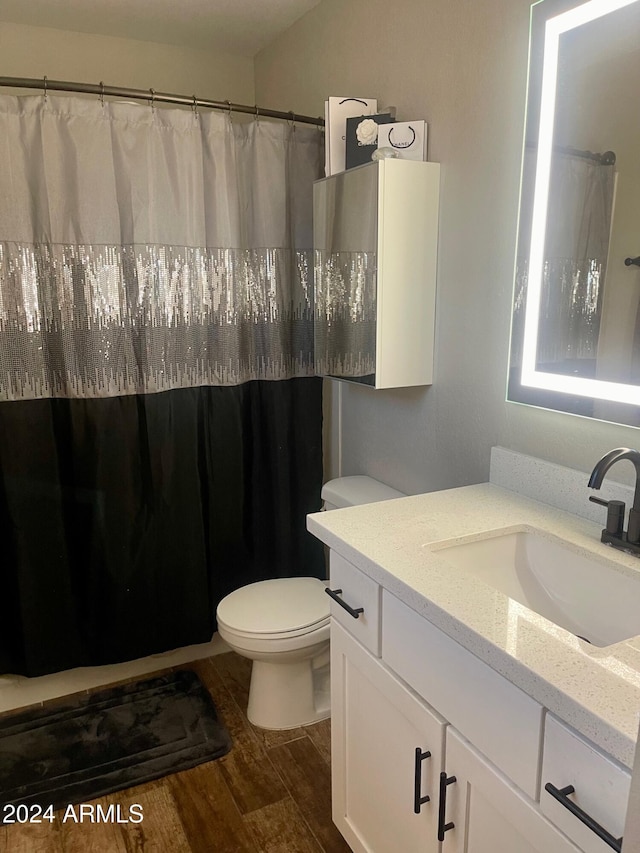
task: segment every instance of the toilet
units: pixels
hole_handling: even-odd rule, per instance
[[[253,661],[247,715],[252,724],[264,729],[283,730],[311,724],[330,717],[329,668],[329,645],[330,601],[325,592],[325,583],[313,577],[294,577],[265,580],[239,588],[222,599],[217,608],[218,633],[231,649]],[[402,493],[366,476],[353,476],[330,480],[322,489],[323,509],[329,510],[403,497]]]

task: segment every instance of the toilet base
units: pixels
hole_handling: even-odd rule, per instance
[[[330,717],[329,665],[314,667],[309,659],[300,661],[289,663],[254,660],[252,672],[247,713],[248,720],[257,727],[272,730],[285,730],[310,725]]]

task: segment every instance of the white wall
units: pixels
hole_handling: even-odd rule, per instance
[[[66,80],[118,86],[168,92],[251,104],[255,103],[254,90],[253,60],[249,58],[155,43],[0,22],[1,75]],[[10,89],[3,89],[4,93],[16,93]]]
[[[256,57],[256,94],[259,103],[321,115],[326,95],[378,97],[379,103],[396,105],[399,119],[425,118],[429,123],[429,159],[442,163],[435,381],[431,388],[384,392],[344,385],[342,442],[343,474],[368,473],[406,492],[416,492],[487,480],[491,445],[500,445],[588,472],[605,451],[620,445],[640,446],[637,430],[504,402],[505,394],[528,51],[529,0],[406,0],[392,5],[383,0],[324,0]],[[624,467],[613,475],[627,480]]]

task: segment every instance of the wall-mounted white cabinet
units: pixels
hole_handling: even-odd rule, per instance
[[[357,167],[314,183],[314,327],[316,372],[320,375],[349,380],[380,389],[427,385],[433,382],[433,370],[440,165],[436,163],[388,159]]]

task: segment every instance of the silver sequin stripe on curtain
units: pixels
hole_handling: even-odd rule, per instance
[[[313,375],[312,253],[278,249],[206,249],[156,245],[132,246],[37,245],[0,242],[0,401],[53,397],[101,397],[152,392],[203,385],[233,385],[252,380],[276,380]]]

